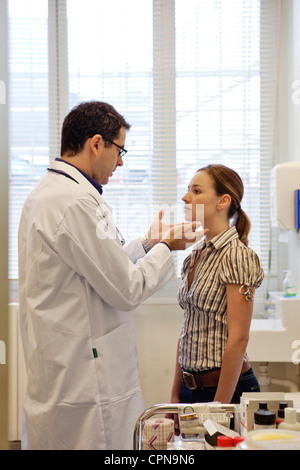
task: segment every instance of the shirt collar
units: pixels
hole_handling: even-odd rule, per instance
[[[103,192],[103,188],[102,185],[101,185],[87,174],[74,165],[73,165],[69,162],[60,158],[56,158],[55,161],[63,162],[75,168],[97,189],[101,196]]]
[[[233,240],[240,237],[239,236],[235,226],[231,227],[225,231],[217,235],[209,241],[207,242],[207,246],[213,245],[216,250],[219,250]]]
[[[207,243],[205,235],[202,239],[195,243],[195,244],[192,249],[192,251],[202,251],[205,247]]]
[[[212,239],[208,241],[207,241],[205,236],[193,246],[192,251],[196,252],[200,250],[200,251],[204,249],[206,245],[208,249],[213,247],[218,250],[219,249],[226,245],[226,244],[239,237],[238,233],[235,226],[233,226],[226,230],[227,231],[222,232],[217,235]]]

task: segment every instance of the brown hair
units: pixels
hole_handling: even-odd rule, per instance
[[[239,235],[239,238],[247,247],[248,243],[248,235],[250,231],[251,224],[249,219],[245,212],[241,208],[241,203],[244,193],[244,185],[239,175],[233,170],[221,164],[211,164],[198,170],[197,172],[202,171],[208,172],[214,180],[215,188],[217,195],[229,194],[231,197],[231,202],[228,213],[229,220],[236,214],[237,218],[236,224],[236,228]]]
[[[61,145],[61,156],[68,152],[74,156],[82,150],[87,139],[97,134],[102,135],[103,139],[111,141],[119,137],[120,130],[123,126],[127,131],[131,127],[119,113],[112,106],[107,103],[98,101],[88,101],[80,104],[74,107],[65,118],[62,126]],[[106,142],[106,146],[112,145]]]

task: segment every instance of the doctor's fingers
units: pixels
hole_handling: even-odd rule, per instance
[[[194,222],[190,223],[186,223],[178,224],[171,229],[170,232],[173,236],[174,239],[185,239],[191,241],[191,240],[195,240],[196,241],[201,239],[208,231],[208,229],[204,229],[196,230],[201,227],[201,223],[199,222]]]
[[[196,242],[202,239],[205,234],[210,230],[208,229],[204,229],[202,228],[198,230],[185,228],[184,231],[184,235],[187,240],[192,242]]]
[[[157,216],[153,221],[149,230],[146,236],[146,238],[152,242],[154,242],[151,244],[154,244],[161,240],[165,235],[174,225],[168,224],[162,221],[164,213],[164,211],[160,210],[158,215]],[[151,245],[150,241],[149,244]]]
[[[191,246],[197,241],[203,237],[203,235],[209,230],[200,230],[196,232],[195,231],[196,228],[194,224],[193,225],[189,224],[183,224],[173,227],[163,239],[169,246],[171,250],[185,250]],[[186,226],[189,225],[189,227]]]
[[[161,209],[158,214],[154,220],[151,225],[151,229],[153,227],[159,231],[159,232],[164,231],[173,227],[174,227],[174,224],[172,224],[171,225],[170,220],[164,221],[162,220],[164,216],[164,211],[165,210]]]

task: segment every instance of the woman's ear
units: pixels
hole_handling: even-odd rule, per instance
[[[230,206],[231,202],[231,196],[229,194],[225,194],[221,196],[217,206],[218,209],[224,209]]]

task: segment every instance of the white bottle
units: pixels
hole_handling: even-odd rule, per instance
[[[283,286],[284,296],[286,298],[292,298],[296,296],[297,292],[295,282],[291,271],[289,270],[285,270],[286,274],[285,278],[283,282]]]
[[[299,431],[300,433],[300,423],[297,422],[297,410],[293,408],[285,408],[284,412],[285,416],[285,420],[278,425],[278,429],[284,429],[288,430]]]

